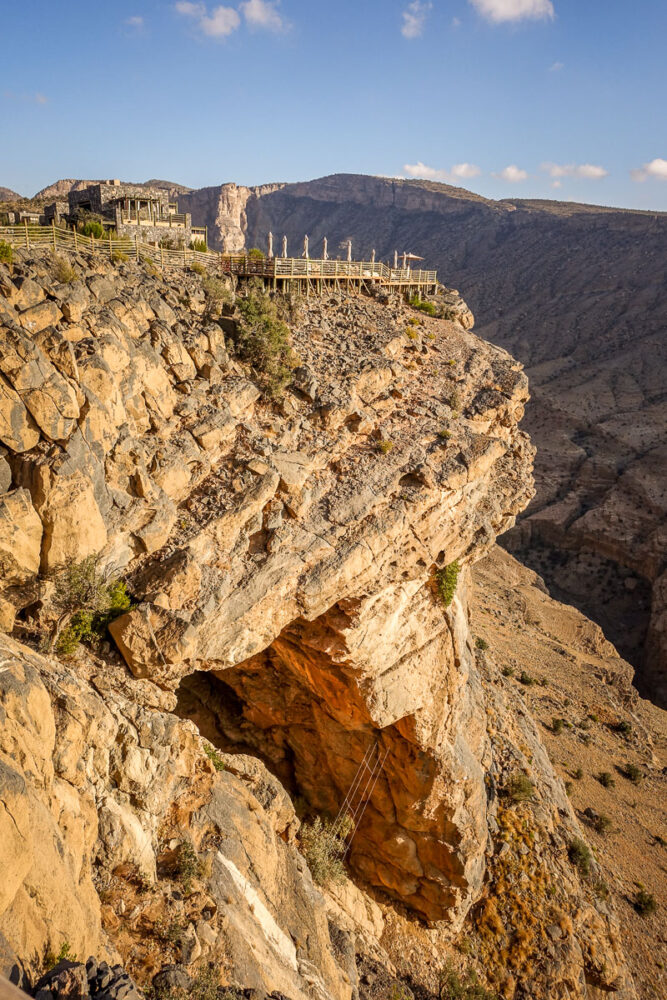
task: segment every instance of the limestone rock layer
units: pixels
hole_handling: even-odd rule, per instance
[[[57,284],[50,259],[19,256],[13,271],[0,274],[2,342],[0,557],[3,572],[0,615],[11,672],[3,708],[12,722],[2,747],[3,781],[16,823],[7,825],[9,869],[0,928],[14,954],[34,971],[40,948],[57,948],[61,912],[40,902],[41,865],[64,886],[61,902],[73,906],[72,945],[111,958],[122,957],[139,983],[146,983],[171,948],[186,967],[203,960],[219,964],[241,986],[302,996],[352,1000],[358,987],[348,934],[376,956],[383,920],[398,912],[423,922],[439,941],[458,932],[482,896],[498,832],[498,797],[510,774],[497,753],[468,617],[470,570],[532,498],[532,445],[518,426],[529,392],[521,365],[471,332],[472,315],[455,291],[447,292],[448,321],[423,316],[403,303],[342,295],[285,302],[296,360],[292,381],[277,402],[261,394],[262,375],[235,358],[240,319],[231,288],[221,313],[197,274],[157,275],[139,263],[109,264],[75,257],[76,283]],[[28,649],[42,643],[61,570],[91,554],[105,574],[124,577],[134,604],[108,627],[112,638],[62,664]],[[345,857],[352,880],[325,902],[296,847],[299,822],[287,792],[309,813],[336,816],[366,754],[383,765],[367,787]],[[593,947],[607,958],[598,980],[627,999],[633,995],[614,936],[613,914],[603,915],[590,936],[585,919],[577,923],[577,947],[563,950],[557,979],[585,998],[584,954]],[[543,830],[577,823],[528,722],[534,755],[522,750],[516,766],[538,761]],[[29,838],[30,800],[53,852],[42,854]],[[455,583],[445,600],[440,582],[447,567]],[[186,889],[165,889],[178,876]]]

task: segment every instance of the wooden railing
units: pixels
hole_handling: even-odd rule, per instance
[[[112,259],[123,255],[130,258],[147,259],[160,266],[179,267],[187,267],[196,262],[211,270],[220,270],[220,254],[212,251],[204,252],[192,250],[188,248],[174,250],[143,242],[137,238],[125,237],[103,237],[99,239],[82,235],[76,231],[53,226],[23,226],[0,227],[0,239],[17,248],[50,247],[55,250],[61,248],[66,251],[75,252],[81,251],[104,255]]]
[[[257,276],[283,282],[291,279],[368,281],[390,286],[437,286],[437,272],[433,270],[415,270],[408,268],[392,268],[379,261],[350,261],[276,257],[270,258],[255,258],[243,254],[233,255],[209,251],[204,252],[190,249],[170,249],[143,242],[138,238],[105,236],[99,239],[81,235],[77,231],[54,226],[22,225],[0,227],[0,239],[17,248],[49,247],[72,252],[83,251],[107,256],[112,259],[122,259],[121,255],[136,259],[147,259],[162,267],[188,267],[197,262],[208,270],[241,277]]]

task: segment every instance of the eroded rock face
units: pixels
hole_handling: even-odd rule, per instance
[[[428,922],[442,943],[458,929],[480,896],[494,833],[494,746],[468,624],[467,591],[470,567],[511,524],[532,495],[532,446],[519,428],[528,386],[519,364],[469,333],[470,313],[452,291],[450,321],[420,317],[402,303],[338,296],[297,305],[290,321],[300,364],[280,404],[263,401],[248,369],[233,360],[236,319],[232,313],[212,321],[196,276],[158,279],[133,262],[114,268],[76,259],[82,281],[71,291],[50,281],[48,261],[24,261],[0,283],[8,341],[21,333],[19,298],[57,303],[61,316],[51,332],[36,332],[40,350],[80,407],[57,439],[41,426],[40,442],[26,449],[7,433],[2,456],[10,471],[8,505],[25,501],[36,532],[15,584],[3,590],[0,617],[32,634],[23,609],[37,615],[42,575],[87,552],[99,553],[101,567],[123,572],[136,604],[110,626],[118,651],[100,646],[100,659],[82,653],[74,670],[2,639],[18,697],[7,700],[13,742],[2,745],[8,791],[20,821],[8,840],[12,871],[0,927],[15,954],[35,969],[40,947],[60,948],[60,914],[40,901],[40,865],[21,861],[26,797],[45,813],[44,830],[60,860],[39,859],[64,886],[58,906],[80,899],[71,943],[77,953],[120,957],[142,986],[170,959],[192,968],[210,961],[231,983],[297,998],[352,1000],[357,986],[351,932],[373,942],[396,903]],[[316,810],[336,814],[368,749],[384,758],[375,784],[366,786],[348,860],[359,885],[380,894],[378,907],[351,885],[326,905],[294,843],[300,826],[283,785]],[[461,568],[455,595],[446,609],[435,585],[436,571],[456,561]],[[543,754],[539,762],[547,799],[577,828]],[[26,661],[35,673],[36,709],[23,718],[21,672]],[[39,768],[25,763],[41,719],[48,736]],[[173,715],[178,690],[179,715],[189,715],[219,750],[206,753],[195,727]],[[566,982],[583,944],[564,956],[558,982]],[[238,751],[263,758],[274,774],[249,759]],[[601,951],[609,923],[595,937]]]
[[[350,792],[349,813],[362,812],[349,855],[351,865],[364,881],[394,896],[432,922],[447,917],[456,924],[480,891],[487,840],[485,793],[481,762],[484,752],[483,706],[470,675],[470,655],[463,584],[458,598],[446,615],[426,580],[417,580],[387,589],[369,599],[343,602],[311,623],[302,618],[286,628],[266,651],[233,668],[214,672],[223,685],[207,682],[205,673],[185,682],[181,702],[183,715],[200,718],[206,706],[215,718],[210,735],[219,742],[254,746],[284,780],[320,812],[335,816]],[[354,792],[358,769],[366,754],[369,765],[360,772],[361,788]],[[384,763],[376,778],[370,773],[379,758]],[[227,686],[235,692],[237,701],[224,697]]]
[[[213,964],[216,978],[259,990],[262,996],[276,990],[301,1000],[316,994],[331,1000],[352,1000],[349,976],[337,962],[331,945],[326,905],[293,841],[299,825],[291,802],[279,784],[255,759],[223,755],[227,769],[216,773],[193,726],[150,704],[150,684],[125,680],[108,664],[73,670],[36,654],[10,638],[0,636],[0,714],[0,854],[3,876],[0,892],[1,969],[22,968],[33,982],[39,977],[47,951],[56,955],[66,941],[74,954],[94,954],[113,964],[121,959],[142,987],[174,957],[195,978],[201,962]],[[202,862],[185,902],[181,884],[169,866],[183,841],[194,844]],[[178,928],[179,941],[170,946],[164,937],[169,927]]]

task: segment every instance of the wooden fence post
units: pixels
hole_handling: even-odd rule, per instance
[[[56,249],[56,237],[55,226],[55,222],[56,221],[52,220],[52,234],[53,246],[54,252]]]
[[[138,262],[139,258],[138,239],[138,238],[137,234],[136,236],[135,234],[135,247],[136,259]]]

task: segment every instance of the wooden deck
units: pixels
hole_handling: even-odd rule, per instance
[[[258,276],[274,282],[277,286],[295,281],[332,284],[350,282],[358,284],[372,284],[390,288],[416,288],[437,290],[437,272],[433,270],[419,270],[408,268],[392,268],[379,261],[356,261],[328,260],[313,258],[287,258],[279,257],[255,259],[244,256],[233,256],[221,255],[222,272],[245,277]]]
[[[284,290],[291,288],[308,293],[319,293],[331,288],[350,290],[369,290],[373,287],[406,292],[436,292],[438,283],[436,271],[406,268],[393,268],[379,261],[351,261],[277,257],[256,259],[243,254],[233,255],[209,251],[203,252],[187,248],[178,250],[164,248],[143,242],[139,238],[85,237],[75,231],[54,226],[20,225],[0,228],[0,239],[15,248],[48,247],[55,251],[84,252],[103,255],[117,262],[127,258],[149,260],[160,268],[191,268],[193,264],[202,265],[209,273],[248,278],[260,278],[273,289]]]

